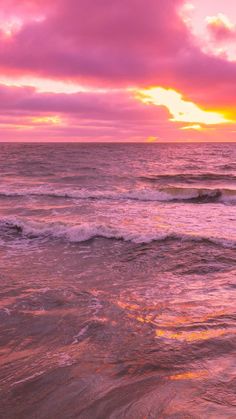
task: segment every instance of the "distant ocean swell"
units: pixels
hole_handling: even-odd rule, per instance
[[[24,188],[17,190],[0,190],[0,197],[28,197],[32,196],[62,198],[68,198],[82,200],[92,199],[95,200],[112,200],[116,201],[123,200],[168,202],[178,201],[183,202],[201,203],[216,202],[230,204],[236,204],[236,189],[215,188],[217,189],[205,188],[170,187],[154,189],[139,189],[122,192],[116,191],[107,191],[80,189],[77,190],[68,188],[63,190],[59,190],[42,186],[34,188]]]
[[[172,174],[164,174],[145,176],[140,176],[140,180],[145,181],[143,182],[148,182],[167,181],[172,183],[176,182],[180,182],[191,183],[205,181],[232,181],[236,182],[236,176],[232,173],[203,173],[199,174],[187,173],[174,173]],[[234,170],[236,169],[236,164],[235,166],[231,165],[228,166],[224,169],[231,170],[229,169]]]
[[[145,232],[137,229],[137,226],[132,227],[114,226],[92,222],[86,222],[74,225],[68,225],[56,222],[54,223],[48,223],[25,221],[16,218],[7,217],[0,219],[0,229],[1,233],[9,235],[14,238],[37,239],[43,238],[48,239],[60,239],[72,243],[84,242],[97,237],[118,240],[129,241],[135,243],[149,243],[155,241],[163,241],[169,239],[187,241],[206,241],[223,247],[236,248],[236,241],[223,238],[197,234],[183,233],[172,231],[166,232],[149,229],[151,230]]]

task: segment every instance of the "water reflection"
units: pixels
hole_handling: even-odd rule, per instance
[[[4,259],[4,266],[15,266],[11,271],[11,281],[5,274],[2,278],[2,304],[0,309],[2,345],[0,355],[1,372],[0,385],[3,390],[3,401],[0,413],[9,412],[9,418],[34,418],[35,406],[40,405],[39,419],[59,417],[62,411],[67,411],[68,417],[89,418],[171,418],[233,418],[235,406],[235,313],[234,294],[235,274],[232,249],[224,249],[224,257],[228,262],[225,271],[211,273],[207,278],[201,274],[186,276],[174,270],[170,273],[170,266],[177,266],[182,258],[194,269],[193,251],[205,253],[205,258],[218,258],[218,248],[208,249],[207,244],[170,242],[149,244],[148,247],[119,242],[112,246],[110,241],[96,240],[92,244],[67,246],[59,241],[51,247],[41,242],[40,253],[27,252],[28,264],[22,264],[21,254],[14,253]],[[137,254],[142,255],[137,264],[123,263],[126,256],[135,258]],[[89,258],[89,262],[78,255],[85,255]],[[61,261],[59,270],[57,265],[58,257]]]

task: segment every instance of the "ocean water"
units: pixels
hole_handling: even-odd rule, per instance
[[[61,419],[78,418],[91,419],[124,418],[133,419],[156,418],[191,419],[204,419],[236,418],[236,144],[1,144],[0,148],[0,417],[6,419]]]

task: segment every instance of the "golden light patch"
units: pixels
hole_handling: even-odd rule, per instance
[[[56,125],[60,125],[62,122],[60,117],[58,116],[48,116],[44,117],[35,117],[31,119],[31,122],[34,124]]]
[[[202,315],[190,316],[183,316],[175,315],[173,318],[172,316],[160,315],[158,316],[158,320],[164,328],[178,327],[196,322],[205,324],[203,323],[207,322],[210,319],[214,319],[220,316],[228,315],[227,311],[223,310],[218,310],[220,311],[216,311]],[[193,308],[191,304],[185,304],[184,307],[188,309],[189,309]]]
[[[220,330],[210,330],[191,332],[180,332],[174,333],[170,331],[164,330],[158,329],[160,330],[156,330],[155,335],[156,333],[156,337],[164,337],[168,339],[170,339],[189,342],[196,341],[208,340],[209,339],[221,336],[227,333],[226,330],[218,329]]]
[[[117,305],[120,307],[124,309],[127,309],[132,311],[135,310],[139,309],[139,306],[135,304],[128,304],[121,301],[119,301],[118,300]]]
[[[151,87],[151,88],[136,90],[134,91],[136,99],[137,99],[146,104],[150,104],[158,106],[162,106],[166,107],[171,115],[170,121],[177,122],[181,122],[201,124],[209,125],[224,124],[232,122],[224,117],[224,116],[217,112],[206,111],[200,108],[199,106],[192,102],[185,100],[180,93],[172,89],[168,89],[160,87]]]
[[[157,137],[153,136],[149,136],[151,137],[148,137],[146,141],[149,143],[152,143],[157,141]]]
[[[227,29],[230,31],[231,31],[235,30],[235,26],[229,19],[226,15],[222,13],[218,13],[218,15],[214,16],[207,16],[206,19],[207,24],[212,27],[223,29]]]
[[[185,380],[194,379],[198,379],[202,378],[207,375],[207,372],[205,371],[198,371],[194,372],[189,371],[187,372],[186,372],[170,376],[170,380]]]

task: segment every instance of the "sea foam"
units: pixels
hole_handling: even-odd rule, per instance
[[[63,190],[45,186],[35,187],[37,188],[21,188],[17,190],[5,189],[0,191],[0,196],[4,197],[29,197],[33,196],[38,197],[47,197],[71,199],[84,200],[126,200],[168,202],[178,201],[183,202],[203,203],[212,202],[217,202],[231,204],[236,204],[236,190],[232,189],[219,188],[215,189],[205,188],[169,187],[153,189],[146,188],[133,190],[128,190],[124,192],[116,191],[110,191],[79,189],[73,189],[67,188]]]
[[[126,226],[120,225],[113,225],[91,222],[85,222],[74,225],[68,225],[61,223],[47,223],[27,221],[11,217],[5,217],[0,220],[0,229],[6,232],[6,233],[16,235],[26,239],[60,239],[72,243],[84,242],[99,237],[109,239],[129,241],[135,243],[149,243],[155,241],[161,241],[169,239],[173,239],[185,241],[208,241],[224,247],[236,248],[236,241],[227,238],[208,235],[207,234],[187,233],[175,231],[174,228],[167,231],[164,231],[153,228],[139,229],[137,225]]]

